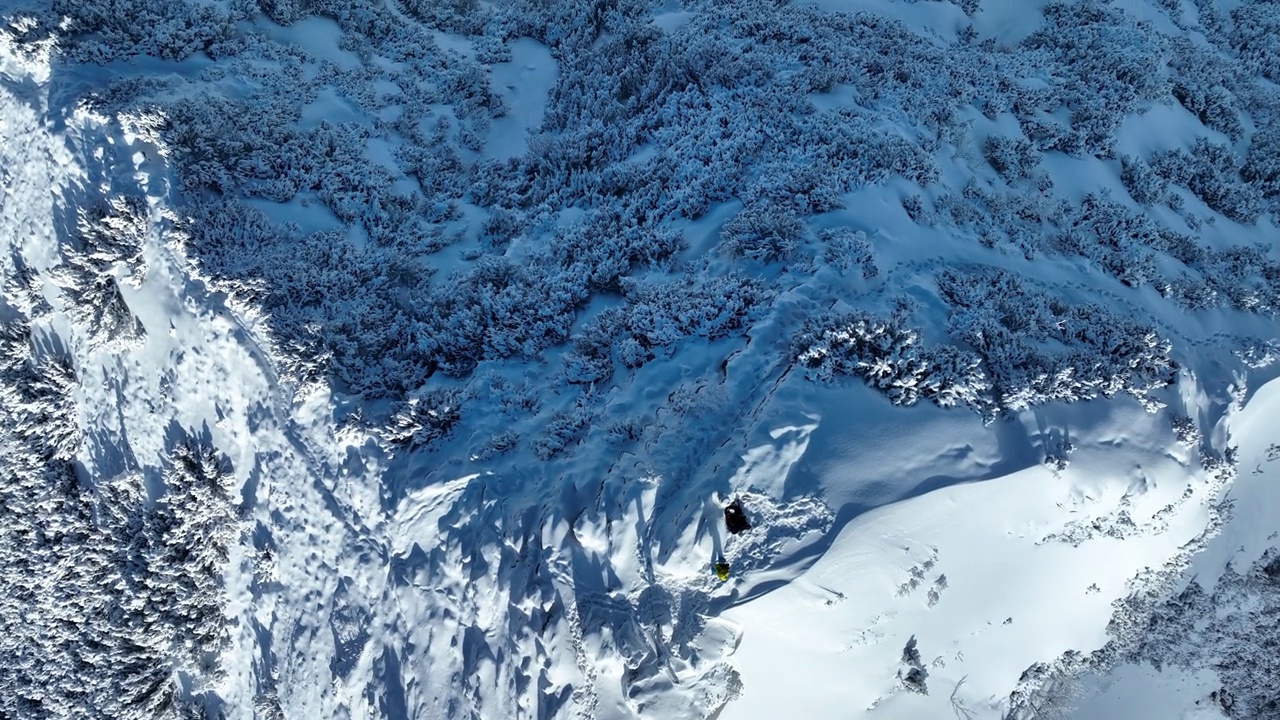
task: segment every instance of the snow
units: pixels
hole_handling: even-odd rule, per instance
[[[980,9],[974,19],[975,28],[981,36],[994,38],[999,43],[1012,45],[1020,42],[1040,28],[1042,20],[1038,11],[1048,4],[1048,0],[984,0],[980,4]]]
[[[844,429],[876,454],[859,453],[840,462],[829,461],[825,442],[812,462],[827,461],[822,471],[833,487],[871,487],[865,506],[876,508],[853,517],[813,564],[777,589],[728,610],[723,616],[744,628],[742,643],[734,658],[744,684],[742,700],[725,708],[723,718],[768,718],[792,711],[821,716],[824,708],[845,707],[852,718],[874,710],[904,717],[934,717],[949,714],[953,701],[983,716],[998,705],[1007,688],[1034,661],[1070,650],[1089,651],[1103,645],[1111,601],[1126,594],[1126,580],[1144,567],[1159,567],[1205,527],[1205,510],[1193,509],[1152,535],[1126,538],[1096,537],[1075,544],[1047,538],[1067,526],[1106,519],[1106,510],[1121,502],[1139,525],[1154,521],[1157,511],[1203,481],[1160,449],[1150,450],[1153,420],[1137,408],[1094,425],[1075,408],[1027,415],[1014,424],[1069,427],[1076,448],[1070,468],[1057,474],[1039,464],[967,484],[951,478],[939,489],[893,501],[880,478],[924,478],[932,469],[920,467],[922,449],[956,462],[992,440],[977,423],[919,423],[922,438],[945,437],[954,448],[889,445],[903,431],[893,426],[878,428],[874,418]],[[901,692],[896,674],[903,646],[915,636],[929,672],[927,696]],[[1033,453],[1012,453],[1002,442],[1003,457],[1014,462]],[[1020,442],[1040,444],[1033,435]]]
[[[1218,539],[1197,555],[1192,564],[1193,571],[1202,583],[1213,583],[1227,560],[1245,565],[1255,560],[1274,542],[1275,524],[1275,509],[1280,507],[1280,467],[1276,464],[1280,456],[1280,430],[1275,423],[1280,414],[1280,381],[1273,380],[1257,390],[1242,409],[1224,418],[1223,435],[1239,448],[1240,474],[1225,496],[1233,503],[1232,518]]]
[[[694,14],[684,11],[669,11],[655,15],[652,21],[656,26],[668,32],[675,30],[689,20]]]
[[[485,152],[486,157],[502,158],[511,157],[523,153],[527,145],[527,135],[541,126],[543,113],[549,93],[555,84],[558,70],[550,51],[546,46],[530,38],[517,38],[509,42],[512,58],[509,62],[495,63],[491,70],[493,84],[507,101],[510,108],[506,115],[493,121]]]
[[[1140,115],[1128,117],[1116,132],[1117,153],[1145,157],[1155,153],[1169,150],[1190,148],[1199,137],[1206,137],[1218,143],[1227,142],[1227,137],[1221,133],[1207,130],[1196,117],[1180,105],[1155,105]]]
[[[1218,688],[1217,679],[1213,671],[1203,670],[1193,673],[1176,670],[1158,672],[1149,666],[1123,665],[1107,678],[1100,678],[1097,688],[1089,688],[1086,696],[1075,710],[1075,718],[1156,717],[1180,720],[1219,720],[1224,716],[1220,708],[1208,696]]]
[[[446,52],[421,63],[474,95],[413,103],[415,47],[370,48],[370,64],[344,49],[354,23],[310,16],[283,28],[253,16],[239,23],[305,55],[304,88],[288,88],[282,59],[241,58],[226,78],[191,71],[225,63],[210,56],[62,69],[49,44],[0,33],[0,322],[31,328],[24,373],[65,355],[76,381],[53,409],[37,407],[30,374],[0,371],[7,420],[69,407],[78,437],[71,458],[91,529],[114,511],[143,517],[172,492],[173,448],[195,437],[228,461],[235,531],[214,574],[192,580],[216,589],[226,644],[207,650],[215,671],[183,660],[164,618],[146,618],[165,677],[183,711],[232,718],[554,718],[1005,717],[1032,666],[1124,646],[1124,602],[1143,596],[1156,606],[1197,583],[1210,590],[1270,556],[1280,500],[1280,385],[1275,364],[1243,356],[1277,339],[1274,309],[1247,312],[1226,302],[1189,312],[1147,282],[1130,287],[1085,254],[1070,255],[1039,235],[1025,248],[1002,236],[990,245],[942,210],[944,197],[975,207],[982,192],[1034,195],[1036,179],[1001,175],[981,154],[987,136],[1024,137],[1025,116],[961,105],[957,131],[927,147],[937,179],[861,176],[839,187],[839,207],[804,215],[768,192],[810,182],[793,167],[725,164],[756,149],[722,144],[695,161],[674,156],[680,141],[713,138],[688,119],[706,108],[674,104],[633,127],[610,83],[593,85],[614,126],[549,127],[568,72],[593,73],[564,36],[504,37],[511,61],[481,64],[483,41],[429,29],[403,42],[427,38]],[[909,367],[949,340],[967,352],[987,338],[954,327],[960,308],[939,290],[947,270],[990,281],[997,270],[1024,283],[1027,296],[1102,308],[1101,323],[1140,322],[1169,343],[1176,384],[1070,403],[1037,396],[1018,406],[898,404],[883,366]],[[1083,669],[1075,717],[1219,717],[1213,694],[1233,680],[1207,656],[1158,668],[1136,649]],[[341,350],[374,355],[363,373],[393,377],[404,357],[377,357],[381,330],[412,346],[423,365],[451,318],[424,317],[450,288],[497,318],[478,335],[508,354],[479,350],[464,371],[425,370],[418,385],[364,398],[298,366]],[[325,121],[369,131],[330,168],[298,170],[280,203],[182,180],[186,163],[210,162],[201,172],[267,166],[275,138],[316,129]],[[163,103],[220,89],[249,100],[278,92],[286,120],[192,156],[167,146]],[[797,359],[798,327],[831,311],[855,310],[919,329],[919,343],[850,359],[859,370],[819,381]],[[1043,197],[1074,207],[1099,191],[1165,227],[1190,231],[1181,211],[1131,202],[1115,157],[1037,149],[1034,170],[1054,181]],[[51,612],[16,624],[28,606],[0,599],[16,641],[0,647],[4,683],[34,658],[70,679],[95,675],[57,653],[101,628]],[[1114,132],[1117,153],[1145,157],[1219,135],[1171,100],[1127,114]],[[955,44],[967,19],[959,2],[820,1],[823,11],[864,11],[899,20],[923,44]],[[177,90],[141,90],[158,115],[77,101],[62,72],[91,87],[131,73],[174,73]],[[856,109],[861,129],[911,141],[941,135],[863,107],[854,85],[837,83],[799,110],[825,119]],[[1274,261],[1274,222],[1233,223],[1179,188],[1193,212],[1216,220],[1194,231],[1197,248],[1257,246]],[[972,20],[979,35],[1012,46],[1040,27],[1042,3],[984,0]],[[724,233],[751,211],[765,226],[792,211],[803,228],[792,252],[734,253]],[[183,214],[213,199],[262,211],[265,225],[243,222],[210,253]],[[1021,357],[982,357],[983,368],[1035,374],[1040,353],[1084,348],[1101,328],[1083,328],[1075,339],[1033,332]],[[639,221],[645,192],[660,204],[726,167],[751,178],[713,178],[706,213]],[[675,37],[692,46],[712,9],[668,5],[642,17],[640,37]],[[52,463],[35,426],[0,431],[12,476]],[[579,290],[586,298],[567,305],[569,330],[545,344],[510,325]],[[621,248],[627,267],[599,288],[565,280],[598,249]],[[841,267],[826,257],[822,230],[862,231],[873,258]],[[661,227],[685,241],[674,257],[632,263],[641,243]],[[378,237],[368,195],[407,207],[395,232]],[[1042,321],[1030,300],[978,329],[998,332]],[[591,382],[570,381],[569,360],[602,351],[607,371]],[[479,229],[500,210],[518,215],[512,235],[483,246]],[[111,326],[106,308],[76,284],[119,291],[126,322]],[[1117,5],[1168,33],[1179,32],[1154,5],[1134,0]],[[698,97],[709,107],[748,108],[728,82]],[[506,114],[456,110],[488,89],[506,101]],[[738,497],[754,527],[731,536],[721,510]],[[40,521],[61,522],[53,486],[39,495]],[[1079,375],[1127,358],[1071,355]],[[106,490],[120,484],[140,491],[134,506],[116,507]],[[76,214],[120,199],[140,216]],[[542,160],[594,194],[552,186]],[[747,95],[769,100],[776,75],[760,72]],[[1208,284],[1209,266],[1159,260]],[[559,241],[570,250],[552,274],[545,247]],[[612,158],[611,185],[594,184],[594,165]],[[124,236],[124,251],[92,235],[103,227]],[[617,330],[592,351],[591,323]],[[256,233],[282,224],[321,238]],[[1275,269],[1240,262],[1243,283]],[[980,222],[995,228],[1010,208],[990,207]],[[734,568],[723,584],[709,570],[720,557]],[[490,316],[458,311],[460,332]],[[429,231],[460,236],[427,250]],[[64,635],[35,648],[45,623]],[[460,151],[452,144],[474,131],[480,144]],[[668,172],[660,192],[640,180]],[[1238,476],[1221,459],[1237,447]],[[1200,436],[1178,437],[1179,418]],[[919,193],[920,217],[903,202]]]
[[[270,500],[275,522],[294,531],[276,539],[278,579],[286,594],[252,593],[247,572],[251,546],[233,545],[226,569],[227,613],[235,622],[226,667],[232,672],[218,690],[228,708],[249,713],[262,681],[256,634],[281,618],[305,618],[314,611],[314,598],[332,593],[332,572],[351,563],[346,544],[351,528],[340,521],[347,510],[332,505],[333,495],[321,484],[319,466],[341,456],[328,428],[301,428],[244,315],[235,313],[184,272],[154,232],[143,247],[148,276],[137,290],[122,284],[126,300],[147,331],[144,344],[126,351],[100,352],[75,343],[81,376],[77,400],[82,407],[104,411],[101,416],[85,418],[87,424],[124,441],[122,446],[85,462],[87,472],[102,477],[131,467],[157,468],[175,428],[205,430],[230,460],[250,504]],[[26,153],[8,166],[30,175],[15,177],[5,196],[4,226],[12,231],[25,227],[23,253],[40,271],[52,265],[60,243],[51,224],[50,199],[83,181],[85,173],[68,146],[108,148],[116,162],[104,164],[120,175],[90,180],[117,186],[148,179],[145,169],[135,170],[124,158],[146,158],[148,153],[129,150],[140,145],[99,126],[88,116],[72,117],[64,138],[56,136],[7,91],[0,91],[0,112],[6,138],[25,138],[21,146],[5,142],[6,150]],[[284,654],[279,669],[283,687],[307,687],[313,667],[298,656]],[[297,704],[318,716],[331,716],[348,703],[334,698],[319,704],[300,694]],[[50,291],[58,334],[71,340],[77,333],[60,315],[62,301]],[[6,231],[7,243],[20,237]]]
[[[1232,502],[1226,524],[1192,559],[1184,575],[1187,582],[1213,589],[1230,564],[1243,569],[1256,561],[1266,549],[1276,547],[1276,508],[1280,508],[1280,432],[1275,419],[1280,416],[1280,380],[1271,380],[1256,391],[1244,407],[1228,413],[1220,422],[1222,432],[1238,445],[1241,471],[1225,495]],[[1155,717],[1196,719],[1223,717],[1222,706],[1214,699],[1223,689],[1223,680],[1210,666],[1190,671],[1166,655],[1157,659],[1168,663],[1158,668],[1147,662],[1126,662],[1105,675],[1085,675],[1082,697],[1073,717],[1082,718],[1134,716],[1136,712]],[[1217,614],[1229,617],[1237,608],[1224,607]],[[1220,650],[1211,646],[1204,649],[1212,656],[1220,656]],[[1274,688],[1262,688],[1262,692],[1274,695]]]
[[[324,208],[300,198],[284,203],[280,203],[257,198],[247,201],[250,206],[263,212],[277,222],[295,224],[304,234],[330,230],[337,230],[344,227],[340,221]]]
[[[893,18],[924,34],[935,35],[947,40],[954,40],[956,31],[964,25],[966,19],[962,10],[955,4],[938,0],[915,0],[911,2],[896,2],[892,0],[804,0],[804,4],[812,4],[829,12],[855,13],[863,12],[879,16]]]
[[[332,90],[327,89],[320,92],[314,101],[303,108],[301,120],[304,127],[316,125],[323,121],[335,124],[347,122],[358,122],[363,120],[363,114],[347,100],[339,96]]]
[[[438,31],[434,31],[433,36],[436,43],[443,48],[464,55],[473,57],[475,54],[475,49],[471,41],[467,38],[456,34]]]
[[[269,24],[271,36],[287,43],[295,44],[304,49],[315,57],[324,59],[348,70],[360,68],[361,61],[356,53],[341,48],[342,30],[338,23],[328,17],[307,17],[285,26]]]

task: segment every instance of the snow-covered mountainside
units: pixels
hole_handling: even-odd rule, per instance
[[[0,718],[606,718],[1280,718],[1280,235],[1280,3],[1275,0],[816,0],[14,0],[0,13]],[[731,534],[722,509],[736,498],[752,527]]]

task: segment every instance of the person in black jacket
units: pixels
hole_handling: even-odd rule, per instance
[[[745,530],[750,529],[751,525],[747,519],[745,512],[740,500],[736,498],[724,508],[724,513],[726,526],[730,533],[737,534]]]

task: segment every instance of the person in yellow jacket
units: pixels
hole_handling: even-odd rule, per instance
[[[712,564],[713,570],[720,581],[725,581],[728,579],[730,572],[730,564],[722,557]]]

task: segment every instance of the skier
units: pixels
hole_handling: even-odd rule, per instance
[[[730,573],[730,565],[722,555],[713,564],[713,570],[720,581],[727,581]]]
[[[724,509],[724,514],[726,526],[730,533],[737,534],[752,527],[747,519],[740,499],[734,498]]]

